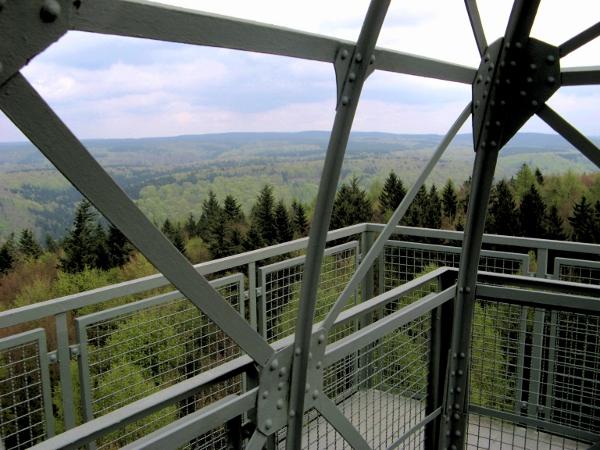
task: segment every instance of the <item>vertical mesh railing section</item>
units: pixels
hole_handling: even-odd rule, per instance
[[[468,449],[513,448],[519,449],[542,448],[573,449],[587,448],[600,437],[600,317],[579,313],[569,313],[547,308],[530,308],[489,299],[478,301],[474,311],[470,381],[470,407],[468,435]]]
[[[163,295],[82,317],[77,319],[79,337],[82,344],[81,369],[83,380],[82,391],[85,417],[89,419],[100,416],[223,363],[241,355],[239,347],[209,319],[185,298],[172,298],[176,293]],[[230,394],[241,393],[243,380],[238,375],[225,384],[220,384],[201,394],[184,399],[149,416],[97,442],[100,449],[124,445]],[[223,297],[238,311],[243,315],[243,276],[239,274],[212,282]]]
[[[52,427],[51,405],[49,405],[49,380],[47,372],[47,364],[45,343],[43,330],[39,329],[6,338],[0,340],[0,447],[8,450],[28,448],[50,436]]]

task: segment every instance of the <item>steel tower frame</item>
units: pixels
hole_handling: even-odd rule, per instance
[[[253,359],[259,369],[256,429],[247,446],[251,449],[262,448],[273,434],[287,425],[287,449],[300,448],[303,412],[315,407],[354,448],[370,448],[363,437],[322,390],[322,363],[328,332],[352,293],[360,283],[439,159],[467,118],[472,114],[475,157],[466,227],[456,293],[450,353],[439,357],[448,361],[447,370],[440,373],[440,397],[445,399],[438,435],[428,447],[463,448],[465,441],[469,347],[469,335],[476,292],[477,270],[487,205],[499,151],[534,113],[600,168],[600,149],[545,103],[560,86],[600,84],[600,67],[560,68],[560,59],[600,35],[600,22],[556,47],[529,37],[540,0],[515,0],[504,36],[488,46],[475,0],[464,0],[481,60],[478,70],[375,46],[391,0],[371,0],[357,43],[329,37],[138,0],[0,0],[0,109],[56,167],[167,279],[226,333]],[[219,295],[134,204],[21,74],[23,66],[70,30],[135,37],[272,54],[334,63],[337,86],[337,107],[318,192],[314,221],[311,226],[294,343],[284,349],[274,349]],[[374,69],[463,83],[472,85],[472,99],[452,125],[433,156],[372,246],[319,329],[312,328],[319,277],[330,217],[344,155],[363,85]],[[276,383],[283,385],[278,395],[270,392]]]

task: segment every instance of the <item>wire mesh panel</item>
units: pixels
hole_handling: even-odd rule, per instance
[[[402,440],[400,448],[411,449],[421,449],[424,444],[424,424],[428,390],[429,360],[431,344],[431,322],[428,313],[397,329],[378,340],[357,350],[350,358],[344,358],[327,367],[324,372],[324,393],[334,400],[338,407],[362,435],[373,449],[387,449]],[[352,448],[315,412],[305,414],[304,448],[338,449]],[[286,436],[284,431],[279,437],[280,449]]]
[[[489,300],[480,300],[475,305],[471,340],[470,407],[468,448],[563,448],[567,449],[588,448],[590,443],[600,439],[600,317],[541,308],[530,308]]]
[[[565,258],[556,258],[555,263],[554,274],[555,278],[566,281],[588,284],[600,285],[600,262]]]
[[[298,305],[304,270],[304,257],[299,257],[260,268],[260,274],[262,283],[261,318],[262,322],[261,329],[263,334],[270,343],[293,333],[295,329],[298,310]],[[318,288],[315,315],[315,322],[324,319],[327,313],[343,290],[357,268],[358,248],[358,241],[353,241],[326,250],[322,264],[320,282]],[[334,333],[332,339],[339,338],[348,330]],[[349,302],[347,307],[351,306],[353,302]]]
[[[382,271],[383,275],[381,279],[383,290],[387,291],[397,286],[405,283],[429,271],[433,268],[445,266],[452,267],[459,267],[461,248],[457,247],[389,240],[383,250]],[[527,274],[529,266],[529,256],[525,254],[482,250],[480,259],[479,270],[508,274]]]
[[[100,416],[173,384],[191,377],[234,358],[241,354],[238,346],[190,302],[177,292],[173,292],[86,316],[77,319],[78,338],[81,344],[80,368],[85,420]],[[114,438],[121,444],[130,442],[187,414],[222,396],[241,392],[241,376],[228,385],[220,387],[203,398],[188,398],[127,427],[119,435],[109,436],[98,444],[106,447],[115,445]],[[243,274],[236,274],[210,282],[232,306],[243,315]]]
[[[50,384],[45,333],[43,329],[37,329],[0,339],[0,448],[11,449],[23,449],[28,448],[54,434],[52,408],[50,396]]]

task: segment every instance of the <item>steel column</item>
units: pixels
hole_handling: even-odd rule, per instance
[[[290,403],[286,446],[288,450],[300,449],[301,441],[305,390],[311,334],[322,260],[335,196],[348,139],[364,82],[368,73],[372,54],[389,5],[390,0],[372,0],[368,10],[353,54],[345,54],[343,49],[339,58],[351,58],[347,69],[343,88],[329,142],[317,198],[314,217],[310,229],[304,275],[300,295],[299,310],[294,343],[295,347],[290,390]]]

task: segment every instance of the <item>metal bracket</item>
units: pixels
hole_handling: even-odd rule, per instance
[[[334,67],[336,79],[337,93],[336,111],[343,101],[344,106],[349,101],[350,95],[348,91],[352,88],[352,84],[355,83],[358,72],[354,66],[363,62],[360,54],[355,55],[356,47],[340,47],[336,55],[334,63]],[[370,59],[365,76],[365,80],[375,69],[375,57],[373,53]]]
[[[68,0],[0,0],[0,28],[3,32],[3,38],[0,42],[0,86],[14,75],[34,57],[43,51],[67,32],[70,14],[70,6]]]
[[[275,353],[261,371],[259,375],[259,389],[257,403],[257,429],[266,436],[270,436],[287,425],[287,416],[294,413],[289,407],[291,367],[294,358],[300,355],[300,349],[290,346]],[[309,362],[305,392],[305,410],[312,408],[323,393],[323,362],[326,343],[326,337],[324,333],[320,332],[313,335],[311,339],[311,349],[309,355]]]

